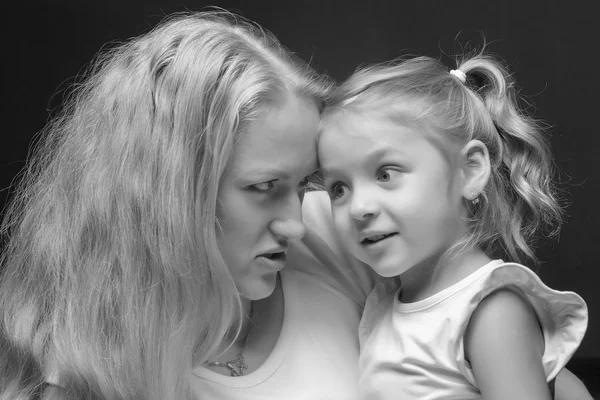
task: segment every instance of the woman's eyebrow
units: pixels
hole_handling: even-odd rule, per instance
[[[266,166],[264,167],[247,168],[247,167],[238,166],[234,167],[233,171],[236,175],[247,176],[253,176],[260,177],[269,176],[276,177],[280,179],[289,179],[289,173],[281,169]]]

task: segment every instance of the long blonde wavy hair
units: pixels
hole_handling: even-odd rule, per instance
[[[465,82],[452,75],[440,60],[429,57],[407,57],[359,69],[335,90],[323,113],[323,119],[338,112],[361,113],[375,112],[394,122],[406,125],[419,124],[431,127],[446,140],[463,145],[473,139],[481,140],[488,149],[492,169],[489,181],[481,195],[481,200],[476,206],[464,201],[469,211],[468,232],[440,258],[440,263],[478,246],[491,256],[507,256],[513,261],[539,263],[535,253],[536,242],[539,238],[558,234],[562,221],[563,212],[555,179],[556,173],[550,148],[543,124],[527,114],[513,78],[501,60],[482,50],[457,56],[457,69],[466,75]]]
[[[240,134],[270,101],[287,91],[313,99],[320,107],[328,91],[328,81],[293,56],[268,32],[236,15],[221,11],[172,15],[148,33],[99,53],[59,113],[45,128],[12,199],[1,228],[4,240],[0,274],[0,383],[1,399],[43,398],[44,381],[49,379],[63,388],[63,394],[73,399],[192,399],[187,382],[191,368],[216,355],[226,334],[239,329],[241,310],[238,293],[216,246],[216,211],[218,186]]]

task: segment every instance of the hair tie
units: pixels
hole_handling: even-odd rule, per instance
[[[466,74],[462,71],[458,69],[454,70],[451,70],[449,73],[457,78],[458,78],[461,83],[465,84],[466,80]]]

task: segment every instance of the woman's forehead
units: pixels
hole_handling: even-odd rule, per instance
[[[255,121],[250,123],[241,135],[234,152],[232,163],[233,169],[238,171],[252,169],[258,171],[278,170],[289,175],[293,174],[296,170],[305,168],[309,165],[316,165],[316,138],[319,121],[319,116],[317,108],[313,101],[297,96],[291,96],[279,107],[264,111]]]

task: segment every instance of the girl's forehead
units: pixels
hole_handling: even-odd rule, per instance
[[[453,140],[450,134],[429,121],[425,119],[413,118],[405,113],[391,113],[383,111],[355,112],[340,111],[325,116],[321,122],[319,142],[319,151],[324,149],[322,145],[326,145],[331,150],[345,143],[353,142],[355,146],[362,147],[357,151],[366,150],[370,147],[393,147],[397,149],[410,148],[415,142],[426,142],[431,146],[450,164],[458,154],[461,146]]]
[[[394,93],[386,96],[381,94],[376,96],[365,94],[352,98],[352,101],[342,101],[338,104],[325,109],[323,113],[323,121],[336,121],[341,118],[343,120],[354,117],[364,119],[374,119],[379,121],[388,120],[404,125],[412,125],[432,118],[426,118],[430,114],[429,110],[433,108],[431,103],[421,96],[410,95],[402,93]]]
[[[417,131],[421,130],[426,127],[407,116],[402,117],[398,114],[366,109],[364,110],[337,110],[331,113],[325,114],[322,118],[319,131],[320,135],[331,133],[336,133],[348,135],[360,135],[365,133],[376,134],[380,131],[386,131],[393,130],[398,126],[408,127]]]

